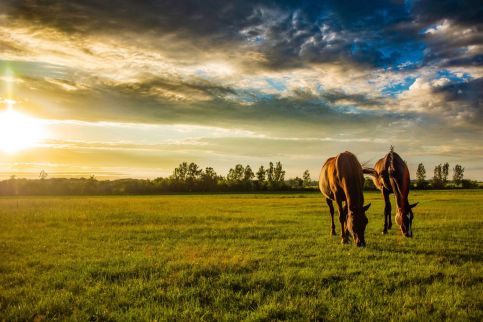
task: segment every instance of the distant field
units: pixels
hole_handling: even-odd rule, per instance
[[[250,321],[293,320],[420,320],[483,321],[483,191],[470,191],[417,191],[410,194],[410,202],[421,202],[415,209],[414,239],[402,238],[396,224],[387,236],[381,235],[383,223],[383,203],[378,193],[366,193],[366,200],[372,202],[366,234],[367,248],[340,244],[340,237],[330,237],[330,215],[321,194],[272,194],[78,197],[0,197],[0,320],[6,321],[43,319],[100,320],[246,320]]]

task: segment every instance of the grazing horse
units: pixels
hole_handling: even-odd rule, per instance
[[[370,204],[364,206],[363,187],[364,179],[361,165],[355,156],[351,153],[346,151],[328,159],[322,167],[319,180],[319,187],[322,194],[326,197],[326,201],[329,207],[332,221],[332,228],[331,233],[335,236],[334,213],[333,201],[335,201],[339,212],[339,219],[341,226],[341,233],[342,243],[348,243],[349,233],[352,235],[357,246],[365,246],[364,233],[368,220],[364,212],[369,208]]]
[[[408,199],[410,180],[408,167],[398,154],[393,151],[392,145],[390,152],[383,158],[376,162],[374,169],[370,168],[364,168],[363,173],[373,175],[373,181],[377,188],[381,191],[385,201],[384,218],[384,227],[383,234],[386,234],[388,229],[392,228],[391,215],[391,204],[389,198],[389,193],[394,193],[398,210],[396,214],[395,219],[405,237],[412,237],[412,223],[414,216],[412,210],[418,203],[410,205]]]

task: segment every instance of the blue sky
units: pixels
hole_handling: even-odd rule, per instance
[[[383,156],[391,144],[407,160],[413,175],[418,163],[423,161],[430,177],[435,165],[446,162],[463,164],[467,177],[483,180],[482,103],[483,48],[481,44],[483,14],[481,1],[202,1],[22,1],[5,0],[0,6],[0,101],[16,100],[15,109],[42,121],[48,134],[36,145],[14,154],[1,152],[0,173],[4,177],[14,173],[34,176],[43,169],[53,176],[72,176],[98,174],[107,177],[153,177],[169,175],[174,167],[184,161],[195,161],[203,167],[212,166],[222,175],[237,163],[250,164],[254,169],[271,161],[282,161],[289,176],[300,176],[308,168],[316,179],[321,164],[329,157],[346,150],[356,153],[361,161],[374,162]]]

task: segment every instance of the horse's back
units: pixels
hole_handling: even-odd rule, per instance
[[[335,157],[330,157],[332,158],[327,159],[323,166],[322,166],[319,178],[319,188],[322,194],[327,198],[334,200],[334,193],[331,188],[331,177],[333,174]]]
[[[375,184],[378,189],[382,190],[383,188],[387,190],[391,193],[393,192],[391,181],[391,177],[395,180],[397,180],[399,184],[405,187],[409,187],[409,171],[406,164],[402,158],[398,154],[394,152],[390,152],[385,156],[381,159],[376,162],[374,169],[377,173],[377,175],[373,180]]]
[[[329,199],[335,200],[335,196],[340,196],[338,197],[345,201],[347,192],[355,187],[362,189],[363,181],[362,168],[355,155],[347,151],[339,154],[335,157],[329,158],[322,167],[319,179],[319,190]]]

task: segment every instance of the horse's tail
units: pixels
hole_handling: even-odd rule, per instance
[[[376,173],[375,169],[367,167],[363,167],[362,172],[363,170],[363,174],[367,174],[372,176],[375,177],[377,176],[377,171]]]

